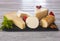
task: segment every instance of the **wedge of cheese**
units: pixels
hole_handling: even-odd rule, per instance
[[[32,15],[27,12],[22,11],[18,10],[16,14],[17,14],[17,17],[22,17],[22,19],[25,15],[26,16],[28,17]]]
[[[46,17],[41,19],[40,21],[40,25],[45,28],[47,28],[50,24],[54,23],[55,19],[55,16],[49,15],[47,16]]]
[[[35,12],[35,16],[40,20],[44,17],[48,15],[48,9],[44,8],[39,8],[41,9],[36,9]]]
[[[8,18],[8,19],[13,21],[15,25],[21,29],[24,29],[25,27],[25,23],[22,19],[22,18],[16,16],[16,12],[12,12],[10,13],[6,13],[4,16]]]

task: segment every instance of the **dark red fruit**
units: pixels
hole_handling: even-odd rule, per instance
[[[55,16],[53,12],[52,11],[48,14],[54,16]]]
[[[41,8],[41,4],[40,6],[36,6],[37,9],[40,9]]]
[[[27,17],[28,16],[23,16],[23,20],[26,21]]]

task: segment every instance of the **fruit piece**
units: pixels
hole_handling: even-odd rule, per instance
[[[28,16],[23,16],[23,20],[26,21],[27,17]]]
[[[26,23],[29,28],[33,29],[37,28],[39,24],[39,20],[35,17],[29,17],[26,19]]]
[[[41,4],[40,6],[36,6],[37,9],[40,9],[41,8]]]
[[[54,16],[55,16],[53,12],[52,11],[48,14]]]

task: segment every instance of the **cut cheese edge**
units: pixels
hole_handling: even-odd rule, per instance
[[[30,16],[32,17],[28,17],[26,20],[26,23],[28,27],[34,29],[38,27],[39,23],[39,22],[38,18],[34,17]]]
[[[8,13],[4,15],[6,17],[10,20],[12,20],[16,26],[20,28],[20,29],[24,29],[25,27],[25,23],[22,18],[19,17],[19,19],[16,15],[16,12],[10,12],[12,13]]]
[[[42,19],[40,22],[40,24],[43,28],[47,28],[48,26],[48,24],[46,20]]]

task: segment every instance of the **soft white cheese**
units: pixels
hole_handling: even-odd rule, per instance
[[[39,22],[38,18],[34,17],[30,16],[32,17],[28,17],[26,20],[26,23],[28,27],[34,29],[38,27],[39,23]]]

